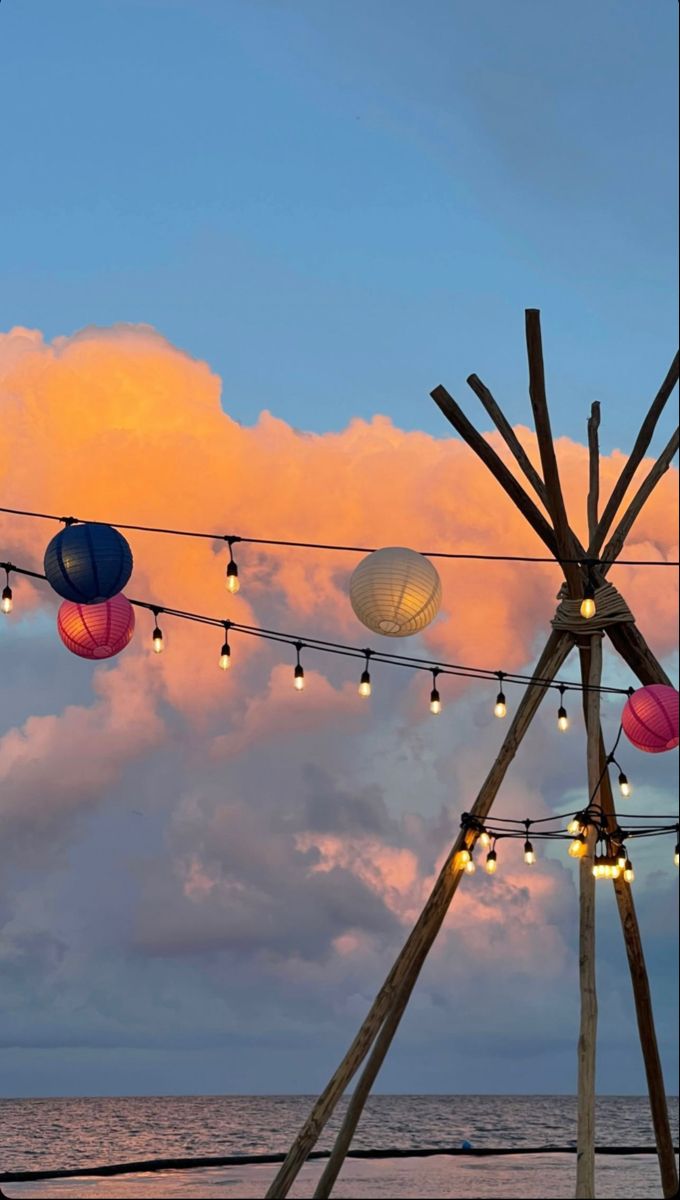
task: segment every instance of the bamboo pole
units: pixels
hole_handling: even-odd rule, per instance
[[[470,840],[461,832],[450,851],[424,908],[350,1047],[328,1084],[316,1101],[293,1143],[285,1160],[266,1194],[266,1200],[281,1200],[285,1197],[343,1093],[368,1053],[388,1015],[399,1002],[402,986],[412,987],[447,912],[463,873],[454,867],[456,855]],[[507,771],[546,692],[542,684],[530,684],[525,690],[500,751],[469,813],[481,821],[487,816]],[[564,662],[574,643],[572,634],[552,631],[535,669],[535,676],[544,679],[552,679]],[[391,1041],[391,1035],[384,1043],[383,1058]]]
[[[589,825],[587,831],[587,852],[579,861],[579,946],[580,1026],[578,1045],[578,1090],[576,1200],[592,1200],[595,1195],[594,1165],[595,1127],[595,1088],[597,1009],[595,962],[595,881],[592,870],[596,833],[595,826]],[[600,756],[600,695],[598,689],[602,673],[602,634],[594,634],[590,640],[590,659],[588,681],[591,688],[586,694],[587,730],[587,761],[589,794],[592,805],[599,806]]]

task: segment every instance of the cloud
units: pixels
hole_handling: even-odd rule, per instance
[[[490,714],[493,688],[443,679],[444,714],[435,722],[427,712],[427,680],[376,665],[370,702],[357,697],[359,663],[305,651],[306,690],[294,693],[290,648],[233,634],[231,670],[217,670],[221,631],[162,618],[167,653],[151,654],[151,624],[140,611],[134,641],[119,659],[99,667],[70,658],[53,631],[58,599],[45,587],[18,578],[15,613],[0,628],[6,676],[0,712],[0,816],[7,865],[0,905],[7,1045],[218,1045],[231,1038],[297,1046],[318,1057],[356,1026],[416,917],[505,732]],[[0,337],[0,385],[5,411],[0,457],[6,505],[86,518],[352,545],[408,544],[422,550],[453,548],[485,553],[541,554],[543,548],[476,458],[443,426],[441,438],[399,430],[383,415],[325,435],[304,433],[265,411],[253,427],[238,426],[222,408],[219,378],[148,327],[123,325],[45,342],[37,332],[19,329]],[[527,1026],[551,1046],[551,1025],[574,1020],[576,898],[572,865],[547,855],[528,873],[512,847],[503,847],[498,875],[465,880],[413,999],[420,1026],[406,1024],[412,1044],[428,1043],[437,1070],[439,1044],[449,1044],[453,1009],[521,1044]],[[237,545],[242,591],[233,598],[225,590],[226,549],[223,540],[185,539],[130,533],[135,565],[129,596],[308,636],[367,643],[346,598],[354,556]],[[559,576],[551,565],[442,563],[443,613],[417,644],[423,655],[519,671],[531,663],[554,609]],[[578,700],[572,696],[573,730],[558,740],[548,700],[496,803],[499,813],[560,811],[582,799],[584,755]],[[642,568],[617,568],[615,576],[659,654],[669,653],[677,638],[677,581],[670,571],[654,586]],[[635,527],[630,556],[676,557],[675,470],[658,487]],[[54,524],[0,515],[2,556],[38,570]],[[556,443],[568,507],[584,537],[587,449],[562,438]],[[639,765],[654,805],[669,794],[669,763]],[[602,491],[605,498],[624,464],[618,453],[602,460]],[[616,1000],[626,964],[620,962],[604,986],[630,1017],[629,1001]],[[536,462],[534,435],[520,427],[516,433]],[[668,995],[669,967],[654,950],[656,967]],[[606,728],[619,722],[615,704],[604,705]],[[648,909],[654,921],[663,905],[652,889]],[[488,439],[507,458],[497,434]]]

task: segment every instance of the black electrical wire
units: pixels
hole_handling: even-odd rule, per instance
[[[374,553],[375,547],[312,542],[284,539],[262,538],[244,535],[234,535],[115,522],[104,522],[120,530],[196,538],[215,541],[224,541],[231,545],[239,543],[284,548],[295,548],[365,554]],[[557,558],[553,556],[529,556],[440,551],[421,551],[424,557],[457,560],[504,562],[575,564],[592,567],[604,564],[608,569],[615,565],[634,566],[659,566],[680,567],[680,560],[619,559],[612,561],[595,558]],[[0,507],[0,513],[50,520],[65,524],[85,523],[83,519],[5,507]]]
[[[298,643],[305,648],[337,656],[365,659],[367,648],[348,645],[250,625],[196,613],[146,601],[129,598],[133,606],[146,609],[156,615],[161,613],[187,621],[233,631],[258,638],[296,647]],[[449,663],[380,651],[370,650],[372,661],[388,665],[429,672],[436,669],[439,674],[484,681],[496,680],[499,674],[497,670]],[[576,691],[594,691],[606,695],[629,695],[631,690],[602,685],[595,686],[572,681],[563,682],[558,680],[512,672],[502,672],[505,681],[521,685],[535,684],[550,689]],[[46,581],[46,575],[8,562],[0,562],[0,568],[35,579]]]

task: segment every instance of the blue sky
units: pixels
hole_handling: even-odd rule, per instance
[[[475,370],[495,391],[513,420],[528,420],[522,309],[541,307],[556,429],[582,439],[585,410],[594,397],[604,401],[603,446],[627,445],[672,356],[676,327],[675,5],[671,0],[557,3],[373,0],[368,4],[218,0],[5,0],[0,15],[0,85],[4,122],[0,328],[22,323],[53,335],[120,321],[147,322],[221,374],[227,411],[249,423],[264,406],[304,429],[340,429],[352,415],[386,412],[401,426],[441,432],[441,420],[427,393],[440,380],[476,410],[464,378]]]

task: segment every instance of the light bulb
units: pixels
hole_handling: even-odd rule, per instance
[[[675,848],[674,855],[674,864],[677,868],[680,864],[680,843],[678,843]]]
[[[506,699],[502,691],[500,691],[497,696],[494,708],[494,716],[498,718],[504,718],[507,713]]]
[[[492,874],[496,872],[497,866],[497,853],[492,848],[487,855],[485,865],[485,869],[488,874]]]
[[[358,690],[360,696],[367,697],[371,695],[371,681],[369,672],[366,668],[362,673],[360,678],[360,682]]]
[[[240,588],[240,583],[238,575],[238,568],[236,563],[232,559],[227,566],[226,577],[226,584],[227,588],[231,594],[236,594]]]
[[[578,858],[582,857],[586,854],[587,846],[583,833],[579,833],[569,845],[568,852],[571,857]]]
[[[592,874],[596,879],[600,877],[600,866],[598,862],[595,862],[592,867]]]
[[[153,649],[156,654],[162,653],[164,648],[163,635],[157,624],[154,628],[152,635],[152,639]]]
[[[632,792],[632,788],[626,776],[623,772],[619,772],[618,782],[621,794],[624,798],[630,796]]]
[[[434,687],[430,694],[430,712],[434,715],[438,715],[442,712],[442,707],[440,695],[436,687]]]
[[[464,868],[471,859],[470,852],[464,848],[459,851],[456,856],[456,865],[460,868]]]
[[[526,839],[524,846],[524,860],[527,865],[533,865],[536,861],[536,854],[530,841]]]
[[[559,707],[558,712],[557,724],[560,731],[566,731],[569,727],[569,719],[566,710],[563,705]]]
[[[300,691],[304,690],[304,668],[298,663],[295,668],[294,673],[294,686],[296,690]]]
[[[226,640],[221,649],[218,665],[219,665],[220,669],[227,671],[230,667],[230,659],[231,653],[229,644]]]
[[[585,597],[582,601],[580,608],[580,615],[585,619],[590,619],[597,613],[595,601],[592,597]]]
[[[2,591],[2,596],[0,602],[0,607],[3,613],[8,614],[12,611],[13,603],[12,590],[8,583]]]
[[[625,882],[630,883],[634,881],[635,877],[635,873],[631,862],[627,860],[623,875]]]
[[[611,878],[615,880],[619,878],[621,873],[621,868],[617,864],[613,864],[611,868]]]
[[[476,869],[476,865],[471,857],[465,864],[464,869],[466,874],[471,874],[475,873]]]
[[[486,848],[491,845],[491,838],[489,834],[486,830],[482,830],[479,836],[479,842],[482,847]]]
[[[574,816],[569,822],[566,828],[566,830],[569,834],[574,835],[581,833],[581,823],[578,817]]]
[[[627,865],[627,855],[625,847],[621,847],[618,853],[617,858],[617,866],[623,871]]]

